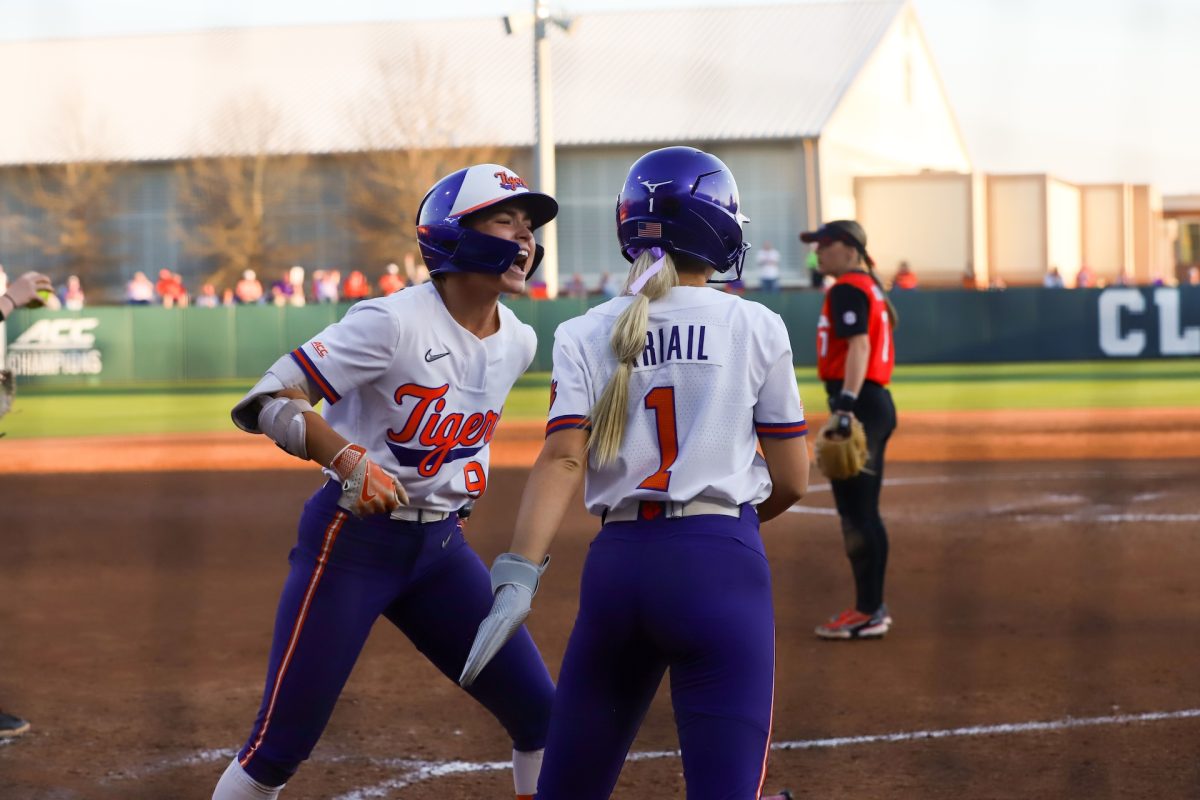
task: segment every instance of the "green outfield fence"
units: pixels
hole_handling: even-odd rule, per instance
[[[1010,289],[1002,292],[916,291],[892,294],[901,322],[895,338],[899,363],[976,363],[1200,357],[1200,286],[1084,290]],[[77,312],[20,311],[7,323],[7,364],[29,384],[55,385],[218,380],[232,378],[256,378],[273,361],[345,314],[346,305],[315,305],[299,308],[263,306],[220,308],[96,307]],[[815,364],[815,331],[822,295],[816,292],[794,291],[775,294],[746,294],[779,313],[789,327],[797,367]],[[539,342],[533,370],[549,370],[555,326],[603,300],[599,298],[535,301],[522,298],[507,302],[517,315],[536,329]]]

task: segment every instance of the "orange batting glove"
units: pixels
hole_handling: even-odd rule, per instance
[[[336,454],[329,466],[342,480],[342,495],[337,504],[358,517],[389,513],[402,504],[408,505],[408,494],[395,478],[369,459],[364,448],[356,444],[349,444]]]

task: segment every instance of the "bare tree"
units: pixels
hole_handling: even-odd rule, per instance
[[[365,263],[379,265],[400,261],[403,253],[416,251],[414,223],[419,204],[431,185],[446,174],[475,163],[508,163],[513,154],[510,148],[461,144],[468,99],[465,93],[438,77],[446,73],[439,61],[415,46],[405,54],[378,63],[381,90],[353,115],[362,140],[367,143],[367,151],[352,158],[348,195],[353,230],[358,238],[359,253]]]
[[[104,224],[111,214],[109,192],[114,176],[114,166],[103,162],[79,162],[60,165],[35,165],[26,167],[17,185],[27,204],[37,209],[43,216],[40,221],[29,220],[23,227],[23,237],[26,243],[48,258],[57,260],[67,273],[76,275],[86,282],[91,282],[111,266],[109,239]]]
[[[57,149],[67,157],[63,164],[27,164],[14,175],[13,187],[24,212],[7,224],[8,232],[19,242],[46,259],[55,261],[68,272],[88,282],[99,279],[112,264],[111,239],[106,224],[112,215],[111,189],[119,167],[100,158],[105,131],[102,121],[90,116],[85,98],[76,92],[59,98],[58,123],[51,135],[57,140]]]
[[[11,167],[0,170],[0,252],[5,260],[12,259],[19,254],[22,259],[20,263],[24,265],[29,253],[28,246],[34,239],[30,232],[33,220],[30,215],[30,209],[24,202],[24,193],[21,188],[24,177],[24,167]]]
[[[176,232],[187,253],[211,263],[206,279],[218,285],[233,285],[244,270],[252,269],[264,276],[267,264],[290,264],[302,259],[307,248],[286,240],[281,225],[272,218],[272,210],[281,207],[312,178],[307,174],[308,158],[303,155],[271,155],[287,151],[277,110],[262,98],[254,97],[229,105],[214,123],[215,150],[225,154],[183,161],[177,168],[181,219]]]

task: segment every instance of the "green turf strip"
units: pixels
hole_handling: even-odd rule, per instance
[[[980,365],[919,365],[898,367],[892,389],[899,411],[1062,408],[1200,407],[1200,364],[1196,361],[1159,361]],[[11,437],[156,434],[233,430],[228,411],[253,382],[236,380],[180,385],[103,386],[51,390],[19,386],[14,410],[0,422],[0,431]],[[548,398],[549,374],[536,373],[523,376],[507,401],[505,419],[544,420]],[[809,410],[824,411],[824,391],[809,368],[798,370],[801,396]]]

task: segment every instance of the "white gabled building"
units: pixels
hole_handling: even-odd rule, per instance
[[[738,178],[752,243],[772,242],[783,253],[787,279],[800,280],[803,251],[796,234],[825,219],[853,216],[855,176],[933,171],[969,172],[973,167],[911,3],[904,0],[856,0],[771,6],[584,14],[569,33],[551,35],[558,184],[560,273],[591,276],[624,266],[614,247],[614,200],[629,164],[649,148],[687,143],[710,150],[727,161]],[[496,18],[221,30],[181,34],[0,43],[0,74],[29,76],[0,83],[0,105],[7,121],[0,128],[0,205],[6,190],[5,173],[20,165],[92,160],[133,163],[114,202],[113,225],[122,237],[118,283],[135,271],[174,265],[190,277],[198,271],[172,240],[174,162],[195,156],[253,152],[322,154],[335,174],[339,155],[390,148],[483,145],[514,147],[526,155],[512,166],[528,173],[534,136],[531,32],[509,36]],[[320,263],[353,264],[356,255],[334,179],[316,201],[288,210],[296,225],[323,232],[313,258]],[[0,226],[0,261],[18,269],[34,257]],[[429,120],[423,127],[383,124],[407,104]],[[269,129],[244,122],[254,110],[271,119]],[[383,265],[363,265],[371,275]]]

